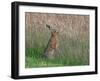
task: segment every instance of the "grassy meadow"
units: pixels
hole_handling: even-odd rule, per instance
[[[25,15],[25,66],[26,68],[43,67],[48,67],[65,66],[74,66],[89,65],[89,16],[87,15],[80,15],[60,14],[56,14],[36,13],[26,12]],[[58,37],[59,41],[59,45],[56,51],[55,50],[55,54],[56,56],[52,59],[47,59],[43,58],[44,49],[45,49],[50,38],[51,33],[50,32],[45,26],[47,24],[52,25],[54,27],[63,30],[60,32],[59,33]]]

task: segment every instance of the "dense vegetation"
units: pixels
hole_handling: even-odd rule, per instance
[[[25,34],[25,66],[26,68],[41,67],[45,67],[50,66],[48,67],[61,66],[69,66],[84,65],[88,65],[89,63],[89,16],[85,15],[72,15],[54,14],[49,14],[43,13],[45,14],[39,13],[33,13],[27,12],[25,13],[26,19],[26,24],[25,29],[26,27]],[[50,37],[50,32],[45,26],[45,24],[50,24],[51,26],[61,30],[63,31],[59,32],[59,46],[57,50],[55,51],[55,55],[56,55],[54,59],[47,59],[43,58],[44,49],[46,48],[48,41]]]

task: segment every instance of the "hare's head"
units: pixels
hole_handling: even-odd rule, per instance
[[[46,27],[50,29],[48,30],[50,30],[52,35],[54,36],[58,34],[58,33],[57,29],[52,28],[51,26],[46,24]]]

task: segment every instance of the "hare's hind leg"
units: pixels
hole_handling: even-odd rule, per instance
[[[44,54],[44,57],[49,59],[53,59],[54,57],[54,50],[50,51],[46,51]]]

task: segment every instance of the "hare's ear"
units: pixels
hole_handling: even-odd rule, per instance
[[[50,29],[50,25],[47,25],[46,23],[46,27]]]

